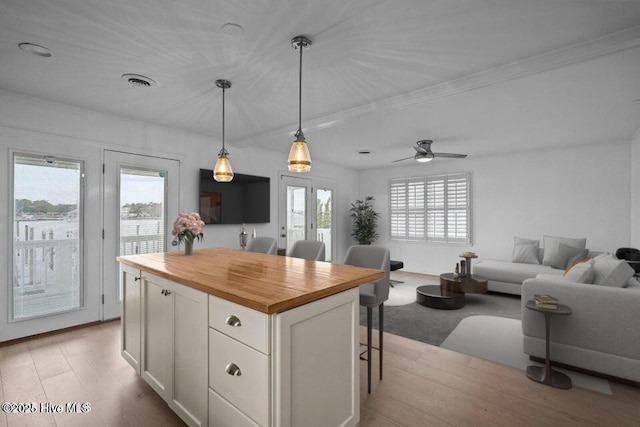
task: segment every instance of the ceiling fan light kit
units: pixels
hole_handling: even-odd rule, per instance
[[[218,158],[215,165],[213,175],[216,182],[228,182],[232,181],[234,174],[229,161],[228,156],[229,154],[225,147],[225,90],[231,87],[231,81],[220,79],[215,81],[216,86],[222,89],[222,147],[218,154]]]
[[[300,35],[293,38],[290,42],[295,49],[299,49],[299,97],[299,127],[295,134],[296,138],[291,147],[288,158],[288,170],[292,172],[307,172],[311,170],[311,158],[301,125],[302,109],[302,53],[304,48],[311,46],[311,41],[308,37]]]

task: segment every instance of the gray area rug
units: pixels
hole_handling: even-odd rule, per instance
[[[393,334],[419,341],[439,346],[464,318],[476,315],[485,315],[516,319],[521,319],[521,306],[520,297],[511,295],[490,292],[485,294],[466,294],[465,299],[465,306],[457,310],[441,310],[425,307],[415,302],[415,290],[418,286],[439,284],[437,281],[417,278],[404,278],[404,283],[397,283],[390,290],[390,297],[384,307],[384,331]],[[360,324],[366,326],[366,308],[360,307]],[[378,329],[378,308],[373,309],[373,327]]]

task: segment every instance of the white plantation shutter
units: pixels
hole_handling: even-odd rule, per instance
[[[425,240],[431,242],[456,243],[470,243],[470,173],[443,175],[418,178],[397,179],[390,181],[390,230],[392,239],[413,240]]]
[[[458,175],[447,175],[447,242],[470,242],[469,221],[469,178],[467,174],[462,174]]]
[[[394,238],[410,240],[420,240],[424,239],[425,231],[425,221],[424,198],[425,194],[424,187],[424,179],[420,178],[408,178],[410,179],[392,180],[390,184],[390,198],[391,208],[390,222],[391,237]]]

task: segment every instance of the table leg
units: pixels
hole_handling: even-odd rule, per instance
[[[570,389],[572,385],[571,379],[563,373],[552,370],[550,360],[550,325],[551,313],[547,312],[543,312],[545,319],[545,367],[533,366],[528,366],[526,372],[528,378],[534,381],[557,388],[564,389]]]

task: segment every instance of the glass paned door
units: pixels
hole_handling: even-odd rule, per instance
[[[131,255],[168,251],[167,238],[168,225],[178,216],[180,203],[179,196],[179,172],[180,162],[176,160],[106,150],[104,164],[104,237],[103,320],[120,317],[121,287],[117,257]]]
[[[328,181],[318,180],[281,175],[280,179],[279,200],[279,226],[280,234],[279,247],[286,248],[288,254],[295,241],[307,239],[323,241],[325,245],[325,261],[332,261],[335,257],[335,222],[333,218],[335,198],[334,184]]]
[[[325,243],[325,261],[332,261],[333,245],[333,190],[326,188],[318,188],[316,192],[316,225],[316,240],[321,241]]]
[[[12,301],[11,319],[21,320],[70,311],[83,307],[83,247],[82,243],[83,205],[82,201],[84,170],[84,162],[47,157],[14,154],[13,175],[14,196],[13,207],[13,281],[11,289]]]

